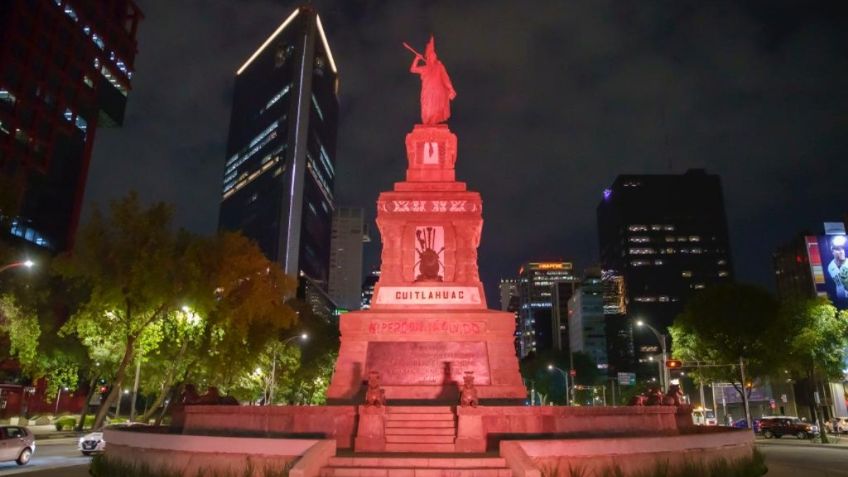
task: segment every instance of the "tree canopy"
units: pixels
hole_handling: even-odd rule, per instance
[[[755,286],[743,284],[723,284],[708,288],[694,295],[688,302],[682,314],[678,316],[670,330],[673,344],[673,357],[689,362],[699,362],[709,366],[693,369],[691,374],[706,381],[731,382],[741,394],[747,383],[742,383],[738,363],[744,358],[747,376],[764,377],[776,375],[782,370],[785,362],[784,345],[787,327],[777,301],[769,292]]]

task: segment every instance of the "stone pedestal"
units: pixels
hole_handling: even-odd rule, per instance
[[[464,373],[472,371],[480,399],[519,402],[527,396],[520,376],[514,345],[515,321],[512,313],[488,310],[478,270],[477,254],[482,228],[482,200],[477,192],[467,191],[465,183],[455,181],[457,138],[445,125],[417,126],[406,136],[407,166],[406,181],[396,183],[393,190],[381,194],[377,203],[377,221],[383,243],[380,281],[376,284],[370,310],[343,314],[340,321],[341,346],[333,378],[327,394],[329,402],[360,402],[363,382],[370,372],[379,372],[387,400],[428,401],[457,404]]]

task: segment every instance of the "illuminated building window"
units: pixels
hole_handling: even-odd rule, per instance
[[[653,296],[638,296],[633,299],[637,302],[647,303],[651,302],[655,302],[657,301],[657,297]]]
[[[645,243],[650,242],[650,238],[646,236],[632,236],[628,238],[630,242],[641,243]]]
[[[688,271],[685,271],[681,272],[681,276],[686,278],[690,278],[694,275],[693,274],[692,272],[687,270]]]
[[[720,265],[726,265],[726,260],[722,259],[721,259],[717,261],[717,264]]]
[[[314,105],[316,112],[321,120],[323,121],[324,119],[323,113],[317,101],[317,99],[315,95],[313,93],[312,98],[312,104]]]
[[[669,302],[670,300],[670,298],[668,296],[662,295],[658,297],[658,301],[661,302]]]
[[[694,247],[690,249],[690,252],[694,254],[699,254],[703,252],[703,249],[702,249],[698,247]]]
[[[693,287],[695,289],[704,289],[705,287],[706,286],[702,283],[697,283],[699,284],[694,284]]]
[[[643,225],[630,225],[629,227],[628,225],[628,230],[632,232],[641,231],[646,231],[648,230],[647,226]]]
[[[661,225],[655,225],[657,224],[651,226],[651,228],[652,231],[659,231],[663,229],[663,226]]]
[[[0,102],[4,102],[10,104],[10,105],[14,105],[16,101],[16,97],[9,91],[5,89],[0,89]]]
[[[719,277],[726,277],[730,274],[726,271],[722,270],[723,271],[719,271],[718,274]]]
[[[677,239],[673,236],[666,236],[665,239],[666,242],[675,242],[676,240]]]
[[[665,262],[661,259],[657,259],[655,260],[654,261],[654,265],[663,265],[664,263]]]
[[[637,267],[650,265],[651,262],[646,260],[634,260],[630,262],[631,266]]]
[[[664,225],[663,230],[668,231],[674,231],[675,229],[676,228],[672,225]]]
[[[665,253],[668,254],[675,254],[677,249],[669,247],[665,249]]]
[[[689,241],[692,242],[700,242],[701,238],[698,236],[696,236],[692,235],[694,236],[689,236]]]
[[[270,108],[275,104],[282,98],[290,92],[291,84],[287,85],[270,99],[262,110],[260,110],[260,115]]]
[[[641,248],[629,248],[628,252],[632,255],[638,255],[655,254],[656,250],[652,248],[647,247],[643,247]]]

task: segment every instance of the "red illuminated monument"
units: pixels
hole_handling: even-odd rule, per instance
[[[466,184],[455,180],[457,138],[444,123],[450,115],[449,103],[456,95],[444,66],[437,59],[432,37],[423,56],[417,53],[410,70],[422,76],[421,104],[423,124],[417,124],[405,138],[408,166],[405,181],[396,183],[393,190],[381,194],[377,202],[377,222],[383,241],[381,277],[375,288],[370,310],[347,313],[341,316],[341,346],[332,381],[327,394],[331,402],[354,402],[363,400],[364,383],[372,372],[378,373],[387,401],[408,400],[458,403],[458,388],[470,374],[481,400],[518,401],[527,397],[520,375],[514,345],[514,314],[487,309],[478,271],[477,254],[482,228],[482,203],[479,193],[467,190]]]

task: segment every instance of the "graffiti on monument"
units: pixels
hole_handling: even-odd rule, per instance
[[[371,342],[368,346],[366,361],[366,370],[380,370],[383,385],[454,385],[462,383],[464,374],[469,371],[473,372],[475,383],[487,385],[490,381],[486,342]]]
[[[478,322],[461,322],[453,320],[372,320],[368,326],[368,332],[373,335],[390,334],[396,334],[405,335],[418,334],[427,335],[438,334],[458,336],[467,336],[480,335],[485,331],[485,327],[484,323]]]

